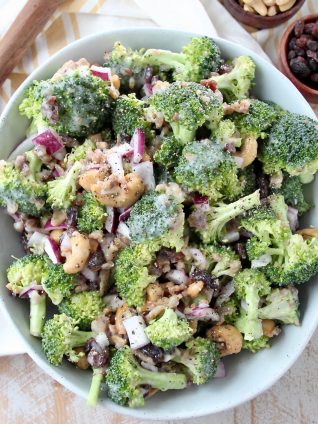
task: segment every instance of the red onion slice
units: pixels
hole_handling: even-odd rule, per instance
[[[148,82],[146,82],[143,86],[143,88],[142,86],[145,96],[145,98],[147,98],[151,96],[152,96],[153,93],[152,84]]]
[[[133,149],[131,145],[127,143],[124,143],[114,147],[110,150],[113,150],[111,151],[117,153],[123,157],[131,156],[133,153]]]
[[[132,137],[131,143],[133,150],[133,157],[132,159],[133,163],[140,163],[141,160],[144,153],[145,147],[145,135],[142,129],[138,128],[137,128],[134,133]]]
[[[292,232],[295,232],[299,226],[298,214],[298,210],[295,208],[288,206],[287,216]]]
[[[105,81],[110,81],[111,77],[111,72],[110,68],[103,67],[94,65],[92,65],[90,69],[91,73],[95,76],[100,78]]]
[[[44,251],[45,241],[46,243],[47,236],[37,231],[35,231],[31,236],[28,241],[28,247],[30,248],[34,248],[39,253]]]
[[[154,190],[156,185],[155,182],[154,174],[153,169],[153,163],[150,161],[146,161],[138,164],[134,164],[132,167],[133,172],[136,172],[141,178],[142,179],[147,191]]]
[[[94,272],[87,267],[85,267],[81,272],[81,273],[85,278],[91,282],[93,282],[97,281],[98,275],[96,272]]]
[[[130,207],[126,209],[119,215],[119,221],[125,221],[129,218],[132,208],[133,207]]]
[[[126,330],[130,345],[131,349],[138,349],[150,343],[149,339],[145,332],[146,325],[142,316],[137,315],[127,319],[122,322]]]
[[[44,248],[45,251],[51,260],[54,264],[61,263],[62,261],[58,245],[56,244],[54,240],[49,237],[47,237],[45,241]]]
[[[63,149],[64,146],[62,141],[58,134],[53,129],[49,129],[34,137],[32,140],[34,144],[44,146],[48,155],[52,155],[62,149]]]
[[[105,225],[106,230],[110,233],[115,234],[118,226],[118,212],[115,208],[109,207],[107,207],[107,216],[106,220]]]
[[[223,361],[220,361],[220,362],[215,373],[214,378],[224,378],[226,376],[226,372],[225,367]]]
[[[113,174],[118,173],[124,174],[124,170],[123,166],[122,157],[117,153],[111,153],[107,155],[107,160],[111,168]]]
[[[120,235],[129,239],[130,237],[130,231],[127,225],[123,222],[119,222],[118,228],[117,229],[117,233]]]
[[[44,227],[45,230],[50,231],[57,229],[63,229],[61,230],[67,229],[67,223],[66,221],[58,225],[52,225],[51,220],[50,218],[45,224]]]
[[[33,283],[32,283],[27,287],[23,288],[19,294],[19,297],[22,298],[28,298],[33,290],[38,292],[43,291],[43,287],[41,285],[37,285]]]
[[[198,193],[194,193],[193,198],[193,203],[196,204],[208,204],[208,197],[206,196],[202,196],[202,195]]]
[[[251,268],[260,268],[265,266],[269,264],[272,260],[272,259],[271,255],[267,254],[265,254],[256,259],[251,261]]]
[[[179,284],[187,283],[189,280],[189,278],[183,270],[173,270],[171,271],[170,271],[165,275],[167,279],[168,279],[174,283]]]

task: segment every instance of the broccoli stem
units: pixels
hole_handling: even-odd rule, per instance
[[[177,122],[171,122],[170,124],[172,128],[174,136],[175,136],[177,140],[179,140],[182,144],[186,144],[191,142],[195,137],[196,130],[190,130],[181,125]]]
[[[36,291],[32,291],[30,297],[30,334],[36,337],[40,337],[42,332],[43,327],[46,315],[46,294],[40,294]]]
[[[170,68],[176,68],[185,65],[186,58],[182,54],[164,50],[156,49],[149,49],[145,54],[145,59],[148,65],[157,65],[159,66],[166,65]]]
[[[104,373],[102,368],[95,368],[93,371],[93,375],[89,392],[87,399],[87,405],[92,406],[96,406],[98,400],[102,382],[103,381]]]
[[[182,389],[186,387],[186,379],[185,375],[181,374],[173,373],[161,372],[157,372],[149,371],[143,368],[137,367],[139,372],[141,381],[140,384],[144,384],[149,385],[160,390],[160,391],[164,391],[174,389]]]
[[[75,331],[74,330],[70,336],[69,341],[69,342],[72,347],[77,347],[85,345],[88,339],[96,336],[96,333],[92,332],[76,330]]]

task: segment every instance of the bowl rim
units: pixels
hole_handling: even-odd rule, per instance
[[[292,22],[285,30],[282,37],[280,44],[281,48],[280,49],[280,58],[284,71],[288,77],[298,89],[306,93],[306,95],[318,96],[318,89],[315,89],[304,83],[291,71],[288,61],[287,57],[288,53],[288,44],[295,26],[298,21],[304,21],[305,23],[310,22],[314,20],[318,21],[318,14],[313,14],[307,15]]]
[[[136,409],[120,406],[107,399],[99,404],[106,409],[109,408],[112,412],[140,419],[158,421],[178,420],[196,418],[223,412],[227,411],[244,403],[253,399],[274,385],[292,366],[301,354],[307,345],[313,333],[318,325],[318,309],[315,319],[311,321],[311,326],[307,328],[307,332],[302,344],[295,347],[294,356],[288,358],[284,364],[268,383],[255,389],[239,400],[230,400],[225,407],[216,407],[211,411],[203,412],[194,410],[189,414],[182,411],[178,411],[178,415],[172,417],[164,412],[158,414],[158,412],[152,413],[143,410],[142,408]],[[134,32],[159,34],[163,32],[169,33],[172,35],[183,35],[188,37],[199,36],[203,35],[185,31],[155,27],[131,27],[127,28],[98,32],[81,38],[71,43],[60,50],[50,57],[40,66],[33,71],[22,83],[11,97],[0,117],[0,134],[12,107],[18,99],[23,93],[26,87],[36,78],[35,75],[42,72],[49,66],[51,62],[63,56],[65,52],[71,51],[73,47],[88,41],[94,41],[95,38],[106,37],[112,34],[119,38],[123,34]],[[37,352],[31,347],[23,333],[19,331],[15,324],[4,299],[0,295],[0,308],[6,317],[10,322],[14,331],[19,338],[23,340],[27,353],[42,370],[73,393],[85,399],[87,394],[80,389],[66,378],[58,373],[55,368],[49,364],[46,360],[41,358]],[[234,42],[216,36],[212,38],[217,42],[219,41],[235,48],[238,46],[252,56],[256,56],[259,61],[266,66],[270,65],[275,71],[280,73],[280,77],[283,78],[292,90],[296,90],[298,96],[302,98],[308,109],[307,115],[316,120],[318,120],[310,105],[287,77],[282,73],[271,63],[256,53],[244,46],[243,47]]]

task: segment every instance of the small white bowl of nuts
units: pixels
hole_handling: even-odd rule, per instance
[[[237,20],[246,25],[261,29],[262,28],[272,28],[290,19],[301,7],[304,4],[305,0],[224,0],[224,5],[228,10]]]

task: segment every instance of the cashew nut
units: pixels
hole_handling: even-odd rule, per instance
[[[240,352],[242,348],[243,340],[242,334],[232,325],[216,325],[207,331],[207,337],[217,343],[221,343],[220,355],[223,357],[232,354],[236,354]]]
[[[102,181],[98,181],[91,186],[91,190],[100,202],[104,205],[119,208],[125,208],[129,207],[137,201],[141,197],[144,192],[145,188],[144,184],[140,176],[136,173],[130,173],[125,176],[118,174],[113,174],[104,180]]]
[[[86,172],[79,176],[79,185],[87,191],[91,191],[92,186],[98,182],[98,181],[103,180],[109,175],[108,168],[104,166],[97,170],[98,169],[93,169],[86,171]]]
[[[241,165],[239,167],[243,169],[249,165],[256,159],[257,155],[257,151],[258,145],[256,139],[253,137],[248,137],[243,141],[243,145],[241,149],[241,150],[234,153],[234,156],[242,159],[243,160]]]
[[[198,281],[191,284],[190,285],[187,289],[186,291],[187,295],[193,298],[197,296],[201,291],[203,289],[204,285],[203,281]]]
[[[277,5],[272,5],[274,6],[270,6],[268,9],[268,11],[267,15],[270,16],[275,16],[277,14],[278,10],[276,6]]]
[[[53,239],[58,245],[60,242],[60,238],[63,233],[63,230],[59,229],[55,229],[50,232],[50,238]]]
[[[244,0],[244,3],[253,8],[256,12],[262,16],[266,16],[267,14],[267,8],[263,2],[262,0]]]
[[[148,285],[146,291],[147,297],[147,301],[155,302],[164,296],[164,292],[162,288],[158,283]]]
[[[270,338],[276,335],[277,333],[277,329],[276,324],[273,320],[267,319],[263,319],[262,322],[263,335],[268,337]]]
[[[307,239],[313,237],[318,237],[318,228],[306,228],[304,229],[298,230],[297,233],[303,236],[304,239]]]
[[[90,253],[90,243],[88,237],[78,232],[74,232],[70,239],[71,247],[71,251],[67,254],[65,263],[63,264],[63,268],[66,273],[70,274],[74,274],[82,270],[85,266]]]
[[[293,7],[296,2],[296,0],[290,0],[290,1],[283,3],[285,4],[279,5],[280,12],[284,12],[288,10]],[[277,4],[278,4],[278,0],[277,0]]]

